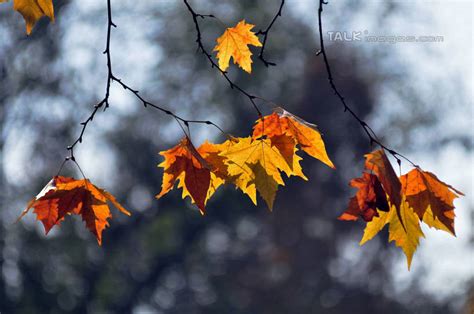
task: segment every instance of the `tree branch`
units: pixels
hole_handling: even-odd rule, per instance
[[[317,53],[317,55],[322,54],[324,61],[328,78],[329,83],[334,93],[340,101],[344,108],[344,111],[348,111],[351,115],[361,126],[367,135],[370,141],[371,145],[375,144],[379,145],[382,149],[387,150],[396,160],[399,165],[401,165],[401,158],[405,159],[408,162],[415,167],[419,167],[416,164],[403,155],[388,147],[383,143],[379,139],[376,134],[370,126],[357,115],[353,109],[348,106],[344,98],[337,88],[334,82],[330,65],[327,56],[324,43],[324,39],[322,25],[322,19],[323,5],[327,4],[327,1],[319,0],[318,17],[319,36],[320,42],[320,49]]]
[[[110,88],[112,83],[116,82],[126,90],[130,91],[137,98],[141,101],[144,107],[149,107],[155,109],[173,117],[183,130],[185,136],[189,136],[181,124],[182,123],[189,129],[189,124],[204,124],[213,126],[224,134],[228,134],[214,122],[207,120],[193,120],[185,119],[182,117],[169,110],[145,100],[139,93],[139,91],[132,88],[114,75],[112,65],[110,44],[111,38],[111,31],[112,27],[118,27],[113,23],[112,14],[111,0],[107,0],[107,12],[108,18],[106,42],[106,47],[103,53],[106,54],[107,64],[107,80],[105,94],[104,98],[100,102],[95,105],[89,117],[81,123],[82,127],[79,135],[73,143],[66,148],[70,154],[69,156],[65,158],[65,162],[71,160],[75,162],[74,149],[77,144],[82,143],[83,136],[90,122],[92,122],[96,114],[102,107],[104,111],[109,107]],[[249,98],[252,97],[252,102],[254,97],[250,95],[246,94]],[[58,173],[60,172],[64,164],[63,162]],[[240,91],[245,92],[242,90],[236,86]]]
[[[215,18],[215,15],[205,15],[196,13],[196,12],[189,3],[188,0],[183,0],[189,12],[191,13],[194,24],[195,25],[196,35],[197,36],[196,41],[198,48],[206,57],[210,63],[212,67],[217,69],[223,76],[229,84],[232,89],[234,88],[247,97],[257,112],[259,118],[262,118],[262,114],[255,101],[255,98],[261,98],[250,94],[231,80],[227,74],[227,72],[221,69],[218,65],[213,59],[211,55],[205,48],[202,42],[201,32],[200,27],[198,21],[198,17],[203,19],[207,17]]]
[[[285,3],[285,0],[281,0],[281,5],[280,3],[279,9],[275,16],[273,18],[268,27],[263,31],[261,30],[256,33],[258,35],[263,35],[263,41],[258,58],[263,62],[266,67],[271,66],[275,66],[276,64],[272,62],[267,61],[264,57],[264,52],[266,45],[268,34],[273,25],[277,19],[278,17],[282,15],[282,10]]]

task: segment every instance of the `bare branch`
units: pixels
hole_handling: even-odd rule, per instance
[[[70,160],[75,161],[74,153],[74,149],[77,144],[82,143],[83,136],[89,123],[92,122],[96,114],[102,107],[104,111],[109,107],[110,88],[112,83],[116,82],[126,90],[130,91],[133,94],[140,100],[144,107],[152,108],[162,112],[174,118],[183,130],[184,134],[188,136],[187,132],[182,127],[181,122],[189,128],[189,124],[204,124],[213,126],[226,135],[228,134],[214,122],[207,120],[189,120],[179,116],[171,111],[146,100],[140,95],[138,90],[133,89],[128,85],[114,75],[112,65],[110,44],[111,38],[111,29],[117,25],[113,23],[112,16],[111,0],[107,0],[107,7],[108,21],[107,26],[106,47],[103,53],[106,55],[108,72],[105,94],[104,98],[100,102],[95,105],[89,117],[81,123],[82,127],[79,135],[73,143],[67,147],[70,155],[64,159],[66,161]],[[64,164],[64,161],[60,168],[60,172]],[[254,96],[248,95],[249,98]]]
[[[317,55],[322,55],[324,60],[325,65],[329,83],[334,93],[340,101],[344,108],[344,110],[350,113],[352,117],[356,119],[363,129],[367,135],[370,141],[371,145],[375,143],[392,155],[396,160],[399,165],[402,164],[400,158],[403,158],[415,167],[419,167],[416,164],[403,155],[388,147],[383,143],[379,139],[376,134],[370,126],[357,115],[353,109],[348,106],[344,98],[336,86],[334,82],[330,65],[327,56],[324,43],[324,39],[322,25],[322,19],[323,5],[327,5],[327,1],[319,0],[318,17],[319,36],[320,42],[320,49],[317,53]]]
[[[261,30],[257,32],[257,35],[263,35],[263,41],[258,58],[263,62],[266,67],[271,66],[275,66],[276,64],[272,62],[270,62],[264,58],[264,52],[266,45],[268,35],[270,30],[277,19],[278,17],[282,15],[282,10],[285,3],[285,0],[281,0],[281,5],[280,3],[279,9],[275,16],[273,18],[269,25],[265,30]]]
[[[226,71],[222,70],[214,60],[209,52],[205,48],[202,42],[201,32],[200,27],[198,22],[198,18],[204,18],[208,17],[215,18],[214,15],[208,15],[198,14],[192,7],[187,0],[183,0],[189,12],[191,13],[194,24],[195,25],[196,35],[197,36],[196,41],[198,48],[206,57],[209,61],[212,67],[217,69],[223,76],[227,81],[232,89],[234,88],[247,97],[257,112],[259,118],[262,118],[262,114],[255,101],[257,97],[250,94],[230,79]]]

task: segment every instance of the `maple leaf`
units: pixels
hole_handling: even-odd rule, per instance
[[[53,226],[60,223],[61,219],[58,219],[60,205],[62,210],[67,207],[72,208],[76,207],[78,202],[73,196],[74,195],[66,192],[68,191],[59,191],[56,187],[56,183],[71,181],[71,178],[59,177],[55,177],[49,181],[36,197],[29,202],[26,209],[22,213],[18,219],[19,220],[28,213],[31,208],[34,208],[33,212],[37,215],[37,220],[41,220],[45,228],[45,232],[47,235]]]
[[[221,144],[220,143],[221,151],[218,156],[221,157],[224,163],[225,171],[225,182],[233,184],[251,199],[251,200],[255,205],[257,204],[256,195],[257,190],[255,184],[250,184],[253,179],[253,171],[249,167],[245,166],[241,166],[233,161],[227,158],[226,154],[227,150],[239,142],[239,138],[231,137],[230,139]]]
[[[255,139],[265,136],[273,142],[278,141],[279,136],[284,135],[291,137],[300,147],[304,151],[311,156],[321,161],[330,167],[335,169],[335,166],[329,158],[327,154],[324,142],[320,133],[314,125],[305,121],[281,108],[277,108],[274,113],[256,121],[256,125],[254,126],[253,137]]]
[[[439,180],[434,174],[415,168],[408,173],[400,177],[403,191],[406,196],[407,201],[419,217],[422,220],[431,227],[447,231],[455,236],[454,223],[454,199],[464,194],[451,186]]]
[[[47,235],[53,226],[59,225],[66,215],[80,215],[85,222],[87,228],[94,234],[100,246],[102,242],[102,232],[109,224],[107,220],[112,217],[109,207],[108,202],[110,202],[119,210],[130,217],[130,213],[118,203],[114,196],[102,189],[95,186],[87,179],[78,180],[68,177],[56,176],[51,180],[35,198],[30,201],[27,207],[22,213],[18,219],[19,220],[33,208],[38,220],[42,221]]]
[[[401,247],[406,256],[407,260],[408,269],[410,269],[413,256],[419,244],[419,237],[425,237],[421,229],[418,217],[409,206],[404,197],[403,198],[400,203],[400,214],[404,222],[403,226],[395,207],[393,204],[389,212],[379,212],[379,216],[372,219],[366,226],[363,237],[360,242],[360,246],[373,238],[378,232],[382,230],[385,225],[389,223],[389,242],[395,241],[396,246]]]
[[[242,19],[235,27],[227,28],[223,34],[217,40],[217,45],[215,46],[213,51],[217,51],[217,57],[220,69],[225,72],[228,67],[231,56],[233,59],[235,64],[237,64],[246,72],[251,73],[251,66],[252,62],[251,57],[252,53],[247,45],[251,45],[259,47],[262,46],[257,36],[250,30],[255,26],[247,23]]]
[[[454,208],[453,201],[464,194],[451,186],[439,180],[434,174],[424,171],[417,167],[398,179],[383,150],[378,150],[366,155],[365,170],[374,171],[374,175],[364,172],[362,177],[351,180],[350,185],[359,189],[355,197],[351,198],[348,209],[338,218],[342,220],[357,220],[360,215],[367,223],[362,240],[361,245],[373,238],[385,225],[389,223],[389,242],[394,241],[397,246],[401,247],[407,258],[407,264],[409,269],[414,254],[419,244],[419,238],[424,236],[419,222],[423,222],[431,227],[449,232],[454,235]]]
[[[205,204],[208,197],[208,193],[211,181],[211,168],[205,160],[194,147],[187,136],[181,140],[179,144],[172,148],[159,154],[164,156],[165,160],[157,166],[164,168],[162,187],[161,191],[155,198],[160,198],[172,189],[176,181],[179,181],[178,187],[183,189],[183,198],[190,196],[191,200],[197,205],[200,210],[201,214],[205,214]]]
[[[266,202],[269,208],[272,209],[275,193],[271,195],[268,188],[274,181],[276,184],[285,185],[279,171],[279,166],[287,164],[284,159],[276,149],[272,149],[271,144],[268,140],[254,141],[249,137],[244,138],[236,138],[229,142],[226,150],[220,154],[226,158],[226,163],[228,167],[228,173],[235,185],[245,192],[256,205],[256,190],[260,193]],[[257,183],[255,169],[258,169],[259,178]],[[256,168],[256,164],[260,164],[264,171],[260,168]]]
[[[301,170],[297,157],[289,164],[282,155],[279,150],[274,147],[269,139],[261,139],[255,140],[250,137],[234,139],[227,148],[221,155],[227,158],[226,162],[229,176],[236,177],[234,181],[237,186],[244,191],[248,190],[249,188],[258,190],[270,209],[273,209],[273,203],[278,185],[285,185],[279,171],[285,172],[288,176],[295,175],[306,179]],[[247,192],[247,194],[256,205],[256,200],[254,196]],[[296,162],[297,167],[293,167]],[[293,148],[293,155],[295,151]]]
[[[254,184],[257,190],[266,203],[269,209],[272,210],[279,184],[283,184],[276,181],[273,176],[269,176],[268,174],[261,164],[261,163],[250,164],[250,167],[253,173],[253,179],[250,184]]]
[[[54,22],[54,9],[52,0],[13,0],[13,8],[17,11],[22,14],[26,24],[26,31],[29,36],[33,28],[36,23],[41,17],[46,16],[50,18],[50,20]],[[0,0],[0,2],[6,2],[9,0]]]
[[[385,153],[384,150],[380,149],[365,155],[366,160],[364,168],[375,173],[382,185],[385,191],[388,196],[389,203],[395,207],[396,211],[398,217],[401,222],[402,226],[404,226],[404,222],[402,217],[400,213],[401,199],[401,183]]]
[[[286,173],[288,177],[292,176],[297,176],[307,181],[307,177],[303,174],[302,169],[300,162],[303,159],[298,155],[296,154],[298,150],[296,145],[296,141],[291,137],[284,135],[274,136],[270,139],[271,146],[277,149],[281,155],[284,159],[288,167],[282,167],[281,169]]]
[[[219,154],[227,147],[226,142],[221,144],[214,144],[206,141],[194,151],[196,156],[196,152],[198,157],[202,161],[206,168],[210,170],[210,180],[209,187],[206,198],[204,202],[205,206],[207,202],[221,185],[228,183],[234,183],[234,178],[228,176],[227,167],[225,163],[226,158]],[[183,189],[183,198],[188,196],[194,201],[191,194],[189,193],[187,189]],[[184,181],[180,181],[177,188],[184,188]]]
[[[225,157],[221,156],[220,155],[225,144],[216,144],[210,143],[206,140],[197,150],[199,154],[205,161],[209,166],[211,170],[210,175],[210,182],[209,189],[207,194],[206,203],[210,198],[220,186],[226,183],[229,179],[227,173],[227,166],[225,163]]]
[[[377,176],[364,172],[361,178],[352,179],[350,182],[350,186],[354,187],[359,189],[354,197],[351,197],[348,208],[338,219],[343,220],[357,220],[359,216],[363,218],[367,222],[372,220],[374,216],[378,217],[379,215],[377,209],[384,211],[388,211],[389,207],[386,196],[386,194]]]

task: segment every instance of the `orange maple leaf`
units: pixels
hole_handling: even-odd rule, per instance
[[[250,45],[257,46],[262,46],[257,36],[250,30],[255,26],[247,23],[242,19],[235,27],[227,28],[223,35],[220,36],[217,40],[217,44],[214,48],[214,51],[217,51],[217,57],[219,64],[219,68],[224,72],[229,66],[230,57],[232,57],[235,63],[239,65],[242,69],[251,74],[251,66],[252,62],[251,57],[252,54],[248,46]]]
[[[382,185],[389,198],[390,204],[394,206],[396,210],[397,215],[400,221],[402,226],[404,227],[404,222],[402,217],[400,213],[400,207],[402,198],[401,195],[401,184],[399,179],[389,161],[384,151],[385,150],[380,149],[365,155],[366,159],[365,166],[366,169],[375,173]]]
[[[200,154],[192,144],[187,136],[181,140],[179,144],[170,149],[159,153],[166,159],[158,166],[164,168],[162,187],[161,191],[155,198],[160,198],[172,189],[176,181],[179,181],[179,185],[183,190],[183,197],[190,196],[193,202],[197,205],[200,210],[201,214],[205,214],[205,205],[208,195],[211,179],[211,167]]]
[[[227,142],[220,144],[214,144],[207,141],[197,148],[198,153],[205,161],[210,169],[210,183],[209,188],[206,199],[206,203],[215,192],[220,186],[226,183],[232,182],[232,178],[228,176],[228,167],[225,162],[226,158],[220,155],[221,152],[226,149],[228,143]]]
[[[254,126],[253,137],[255,139],[264,136],[268,137],[272,143],[278,140],[279,136],[284,135],[288,136],[294,139],[301,149],[311,156],[321,161],[330,167],[335,169],[335,166],[329,158],[327,154],[324,142],[320,133],[314,124],[309,123],[281,108],[277,108],[274,113],[256,121],[256,125]]]
[[[41,17],[46,16],[50,18],[50,20],[54,22],[54,9],[52,0],[13,0],[13,8],[21,14],[22,14],[26,24],[26,31],[29,36],[33,28],[36,23]],[[0,0],[0,3],[9,1],[7,0]]]
[[[100,246],[102,242],[102,232],[109,224],[107,220],[112,217],[107,202],[111,202],[114,206],[129,217],[130,213],[118,203],[114,196],[102,189],[95,186],[87,179],[78,180],[68,177],[56,176],[51,180],[35,198],[30,201],[26,209],[23,211],[18,220],[28,213],[31,208],[34,208],[33,212],[37,215],[37,219],[43,222],[46,235],[55,225],[59,225],[66,215],[80,215],[85,222],[87,228],[94,234]]]
[[[439,180],[434,174],[415,168],[408,173],[400,177],[403,192],[406,196],[406,200],[420,218],[420,220],[423,220],[427,210],[430,209],[434,219],[439,221],[447,228],[450,233],[455,234],[454,225],[454,199],[464,194],[451,186]]]
[[[350,182],[350,186],[354,187],[359,189],[354,197],[351,198],[349,202],[348,209],[337,219],[344,220],[357,220],[359,216],[363,218],[367,222],[372,220],[374,216],[379,217],[377,210],[378,209],[385,212],[389,210],[389,206],[387,201],[386,194],[377,176],[364,172],[362,177],[353,179]]]

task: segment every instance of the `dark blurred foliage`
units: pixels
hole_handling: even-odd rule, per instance
[[[302,164],[310,182],[292,179],[278,193],[274,212],[270,213],[262,206],[254,207],[247,198],[231,188],[222,188],[211,201],[204,217],[175,191],[158,201],[152,197],[160,190],[161,171],[155,167],[161,160],[157,152],[173,145],[179,138],[179,129],[174,121],[156,112],[144,109],[136,100],[114,86],[111,107],[90,125],[79,151],[92,147],[77,160],[85,169],[91,161],[113,171],[95,173],[85,170],[90,179],[112,191],[133,214],[130,218],[115,214],[110,227],[104,233],[103,247],[99,247],[79,219],[67,219],[58,230],[44,238],[42,228],[32,217],[19,224],[11,225],[19,211],[56,172],[66,152],[65,148],[77,135],[80,120],[86,118],[92,105],[101,99],[105,86],[105,60],[102,54],[106,21],[104,6],[88,3],[90,14],[75,13],[79,1],[55,1],[57,22],[54,26],[42,19],[30,38],[25,38],[21,17],[8,10],[1,10],[2,29],[10,30],[0,45],[0,117],[2,124],[2,163],[6,147],[24,147],[18,182],[2,172],[1,261],[0,312],[5,313],[155,313],[449,313],[454,310],[449,303],[439,303],[421,291],[416,279],[401,292],[394,287],[392,268],[401,251],[386,243],[386,233],[361,249],[354,245],[360,239],[363,224],[336,221],[351,192],[346,183],[362,169],[362,156],[371,148],[358,125],[341,109],[328,86],[322,60],[314,54],[318,48],[315,33],[288,7],[271,32],[266,52],[268,59],[277,63],[276,67],[266,68],[255,58],[252,76],[232,67],[229,72],[239,85],[260,96],[273,100],[291,112],[318,124],[338,170],[334,171],[307,157]],[[115,72],[149,99],[188,117],[210,119],[224,126],[225,130],[238,136],[246,136],[257,117],[248,100],[232,89],[196,50],[194,27],[189,14],[179,0],[162,3],[124,1],[114,5],[114,20],[119,27],[113,30],[113,61]],[[343,46],[332,46],[328,42],[331,59],[339,88],[362,117],[368,117],[373,109],[378,80],[389,77],[391,73],[363,67],[363,59]],[[263,29],[271,19],[280,1],[193,1],[197,12],[215,14],[230,25],[242,17]],[[214,38],[223,30],[214,20],[201,20],[207,49],[212,50]],[[196,144],[205,137],[223,139],[217,130],[204,126],[191,126]],[[152,58],[143,55],[133,41],[136,33],[142,34],[141,41],[154,47]],[[344,12],[326,11],[343,19],[360,13],[357,2],[352,2]],[[397,4],[386,2],[383,15],[400,14]],[[114,108],[114,100],[125,102],[125,110]],[[68,165],[62,174],[74,174],[74,166]],[[68,30],[68,18],[76,26]],[[267,114],[269,107],[260,104]]]

